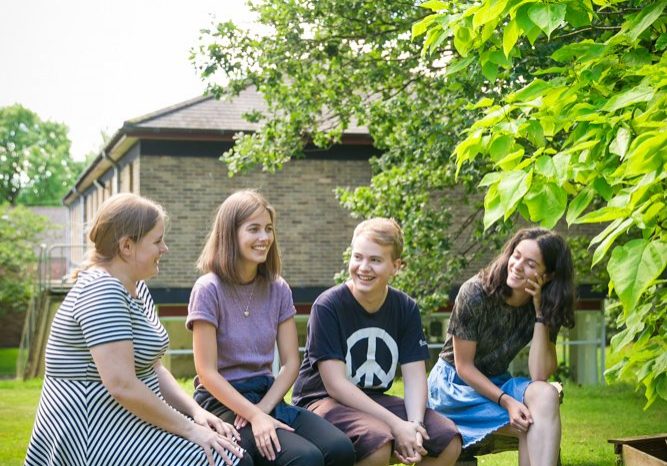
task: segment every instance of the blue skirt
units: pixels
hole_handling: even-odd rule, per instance
[[[488,435],[509,424],[509,416],[507,411],[502,407],[478,393],[458,376],[453,366],[439,358],[436,364],[431,371],[428,379],[429,407],[444,415],[455,423],[463,437],[463,449],[482,440]],[[490,377],[490,381],[517,400],[523,402],[526,389],[532,380],[524,377],[513,377],[508,373],[497,376]]]

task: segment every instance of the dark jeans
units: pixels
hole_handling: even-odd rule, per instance
[[[294,432],[290,432],[283,429],[276,430],[281,447],[281,452],[277,454],[276,460],[272,462],[264,458],[260,453],[255,443],[251,425],[248,424],[240,430],[241,438],[240,444],[246,451],[242,465],[246,466],[252,464],[260,466],[352,466],[355,460],[353,445],[346,435],[323,418],[305,409],[293,407],[300,412],[290,427],[295,428]],[[224,421],[233,424],[236,415],[212,397],[201,405],[215,414]],[[254,463],[249,462],[251,457]]]

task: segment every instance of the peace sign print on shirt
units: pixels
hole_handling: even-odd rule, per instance
[[[346,368],[347,376],[354,384],[362,388],[371,389],[387,389],[393,381],[398,363],[398,345],[389,333],[378,327],[367,327],[355,331],[347,340]]]

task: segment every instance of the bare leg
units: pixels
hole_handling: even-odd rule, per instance
[[[454,466],[461,452],[461,439],[457,434],[437,458],[430,457],[426,457],[418,464],[425,466]]]
[[[392,451],[391,448],[391,443],[387,443],[377,450],[370,455],[366,457],[362,460],[355,463],[356,466],[388,466]]]
[[[495,434],[500,435],[504,435],[514,437],[518,439],[519,445],[518,460],[519,458],[519,466],[531,466],[528,451],[527,434],[518,430],[510,425],[508,425],[495,432]]]
[[[561,432],[559,397],[557,390],[551,385],[545,382],[536,381],[530,384],[526,390],[524,402],[530,411],[533,421],[526,435],[527,439],[528,452],[531,466],[556,466],[560,444]]]

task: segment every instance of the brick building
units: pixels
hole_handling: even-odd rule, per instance
[[[335,198],[334,189],[339,186],[355,187],[369,182],[370,176],[369,157],[376,152],[365,128],[352,127],[343,135],[342,143],[328,150],[307,150],[305,158],[292,160],[279,172],[272,174],[256,169],[246,174],[229,177],[225,166],[219,159],[220,155],[232,146],[234,133],[255,130],[257,126],[242,119],[243,113],[266,107],[259,93],[249,89],[232,101],[218,101],[211,97],[200,97],[126,122],[81,176],[64,200],[70,214],[69,226],[72,244],[85,244],[85,230],[100,203],[114,193],[129,191],[154,199],[167,209],[169,220],[166,238],[170,251],[161,262],[161,274],[150,282],[150,287],[162,315],[182,313],[191,288],[198,275],[195,265],[217,207],[232,192],[246,188],[258,188],[277,209],[277,230],[284,264],[283,275],[290,284],[300,312],[307,312],[309,305],[317,294],[333,284],[333,275],[343,267],[342,252],[348,244],[356,222]],[[73,263],[81,260],[81,248],[72,248]]]
[[[353,126],[344,133],[341,144],[324,151],[319,149],[306,150],[306,158],[294,159],[273,175],[259,169],[229,178],[225,164],[218,160],[221,154],[232,147],[234,133],[255,131],[258,125],[247,121],[242,116],[254,110],[263,111],[267,106],[258,92],[248,89],[232,100],[220,102],[212,97],[199,97],[125,122],[102,151],[79,178],[63,201],[69,210],[69,235],[72,245],[71,264],[81,261],[86,228],[101,202],[116,192],[131,191],[153,199],[165,207],[169,216],[167,241],[170,251],[161,262],[161,274],[150,282],[150,287],[162,315],[184,314],[191,287],[198,276],[195,265],[217,207],[232,192],[246,188],[258,188],[277,209],[277,230],[283,258],[283,275],[292,288],[299,313],[307,313],[312,302],[319,293],[333,284],[333,275],[344,267],[342,256],[357,222],[336,200],[333,189],[340,186],[353,187],[369,183],[371,173],[368,159],[376,153],[366,128]],[[458,190],[447,194],[459,219],[469,214],[466,196]],[[485,265],[496,252],[491,251],[470,264],[462,274],[461,282]],[[597,227],[583,227],[565,234],[594,234]],[[599,308],[599,296],[594,296],[592,307]]]

